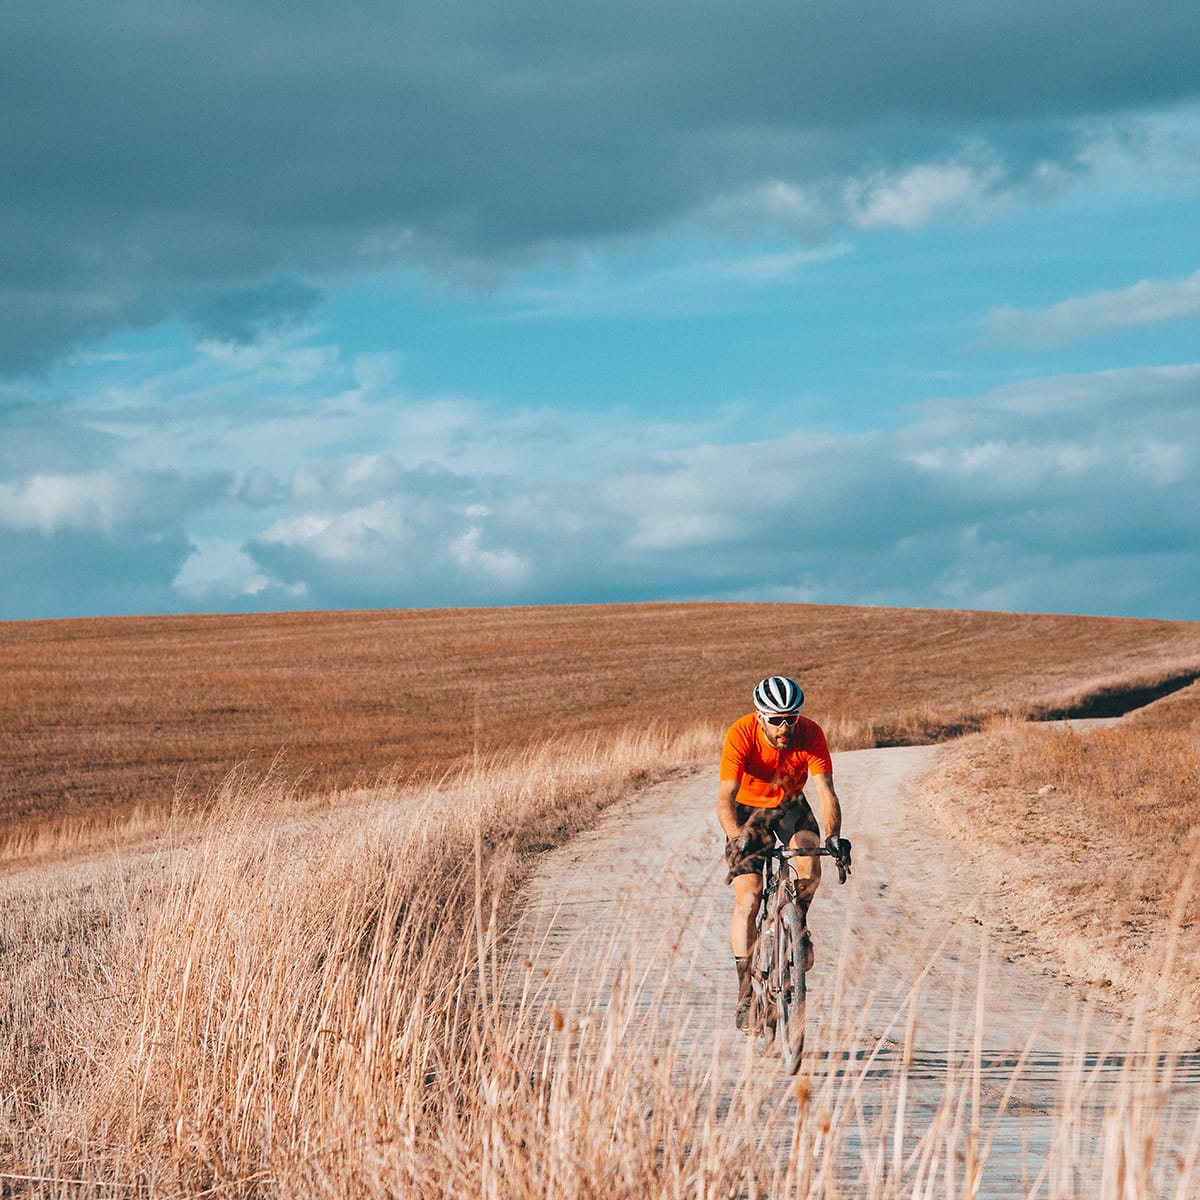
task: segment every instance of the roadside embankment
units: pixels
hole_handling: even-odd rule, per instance
[[[1167,1025],[1200,1037],[1200,941],[1194,934],[1200,915],[1200,822],[1194,808],[1200,756],[1194,732],[1187,729],[1148,729],[1124,721],[1090,729],[1008,722],[942,747],[935,768],[918,793],[921,815],[939,832],[954,837],[985,883],[980,918],[1013,926],[1045,968],[1062,975],[1085,996],[1114,998],[1129,1011],[1141,1011]]]

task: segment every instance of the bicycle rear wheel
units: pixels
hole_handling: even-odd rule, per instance
[[[778,973],[778,1028],[784,1070],[793,1075],[799,1067],[804,1045],[806,1021],[806,963],[808,948],[808,933],[798,909],[789,905],[781,914],[776,962]]]

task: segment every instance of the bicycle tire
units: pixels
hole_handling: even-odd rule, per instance
[[[778,1008],[778,1033],[784,1070],[789,1074],[795,1074],[800,1064],[804,1047],[806,1020],[806,964],[808,945],[808,933],[799,911],[793,904],[788,904],[780,911],[776,957]]]
[[[776,1031],[775,1008],[773,993],[776,974],[776,925],[772,922],[765,922],[756,943],[752,971],[752,987],[754,998],[753,1017],[757,1037],[764,1052],[769,1052],[774,1041]]]

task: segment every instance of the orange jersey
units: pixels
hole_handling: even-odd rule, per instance
[[[737,780],[740,784],[736,799],[739,804],[756,807],[775,807],[786,797],[801,791],[810,774],[832,774],[832,763],[824,732],[817,723],[805,717],[800,716],[789,748],[777,750],[764,738],[756,713],[750,713],[736,721],[727,731],[720,766],[720,780]]]

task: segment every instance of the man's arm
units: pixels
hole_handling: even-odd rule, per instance
[[[826,838],[840,838],[842,817],[840,801],[834,788],[832,773],[810,775],[809,780],[811,791],[815,792],[819,803],[822,829]]]
[[[735,802],[740,786],[740,781],[736,779],[721,779],[719,785],[717,807],[717,816],[722,829],[728,838],[736,838],[740,832],[740,826],[737,820]]]

